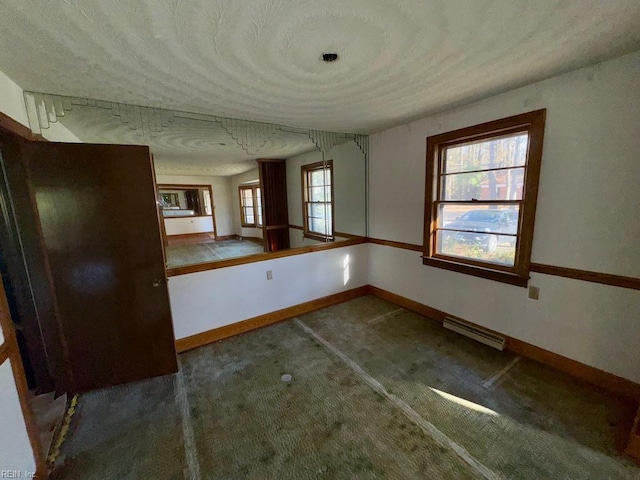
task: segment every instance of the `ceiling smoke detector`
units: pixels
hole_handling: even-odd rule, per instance
[[[321,60],[327,63],[331,63],[337,61],[339,57],[337,53],[323,53],[321,56]]]

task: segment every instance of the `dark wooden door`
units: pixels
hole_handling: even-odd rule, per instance
[[[73,390],[80,392],[177,372],[177,362],[166,278],[159,212],[157,204],[152,161],[148,147],[130,146],[29,142],[24,155],[32,197],[40,227],[43,247],[47,256],[58,308],[58,316],[71,367]]]

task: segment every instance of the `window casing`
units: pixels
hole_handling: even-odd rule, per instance
[[[263,226],[262,217],[262,213],[261,190],[260,185],[240,185],[239,190],[241,222],[242,227],[250,227],[259,228]]]
[[[323,241],[334,241],[334,223],[333,160],[324,161],[301,166],[301,173],[303,221],[303,234],[307,238]]]
[[[528,280],[546,110],[540,110],[434,136],[427,137],[427,163],[425,210],[424,264],[526,287]]]

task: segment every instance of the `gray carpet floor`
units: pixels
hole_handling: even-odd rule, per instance
[[[168,268],[209,262],[230,258],[235,258],[264,252],[263,246],[255,242],[247,240],[221,240],[203,243],[179,245],[170,245],[166,247],[167,265]]]
[[[513,479],[639,479],[640,468],[618,454],[616,448],[633,418],[634,406],[542,365],[495,350],[443,329],[440,325],[370,295],[315,312],[282,323],[181,354],[179,374],[81,395],[68,438],[52,473],[54,479],[410,479],[508,478]]]

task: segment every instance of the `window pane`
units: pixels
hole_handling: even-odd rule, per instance
[[[514,169],[486,171],[487,172],[461,173],[443,176],[444,183],[443,200],[518,200],[522,199],[524,176],[525,168],[518,168]]]
[[[519,133],[499,138],[446,148],[444,152],[445,173],[451,173],[496,168],[503,168],[517,166],[524,166],[526,162],[528,139],[527,133]]]
[[[314,170],[310,172],[309,179],[309,185],[312,186],[321,186],[325,185],[323,170]]]
[[[211,215],[212,213],[212,208],[210,192],[208,189],[204,189],[203,192],[204,200],[204,204],[205,214],[207,215]]]
[[[311,232],[317,233],[330,236],[332,235],[331,220],[329,219],[326,221],[320,218],[309,218],[309,228]]]
[[[253,207],[245,207],[243,208],[244,214],[244,220],[246,224],[252,224],[255,222],[254,217],[254,211]]]
[[[325,218],[325,215],[329,220],[331,217],[331,210],[330,205],[323,203],[309,203],[308,206],[308,216],[311,217],[321,218]]]
[[[516,239],[517,237],[483,233],[470,233],[445,230],[438,230],[436,234],[436,253],[462,258],[481,261],[508,266],[513,266],[515,261]]]
[[[322,219],[314,218],[310,218],[309,221],[309,228],[311,232],[319,233],[325,235],[325,230],[326,222]]]
[[[518,233],[519,211],[519,204],[499,205],[482,204],[474,205],[457,205],[445,204],[440,206],[437,217],[438,221],[438,228],[475,232],[498,233],[509,235],[514,235]]]
[[[326,186],[322,186],[318,187],[309,187],[309,201],[314,202],[319,202],[330,201],[330,187]]]

